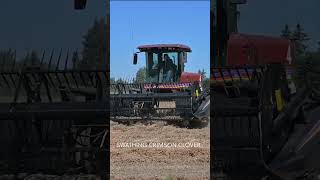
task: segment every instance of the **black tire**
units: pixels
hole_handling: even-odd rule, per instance
[[[190,127],[193,128],[204,128],[208,126],[209,124],[210,118],[204,118],[200,119],[194,119],[191,121],[190,122]]]

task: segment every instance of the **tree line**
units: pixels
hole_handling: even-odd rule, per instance
[[[107,52],[108,49],[107,44],[107,26],[104,18],[99,19],[95,19],[93,25],[91,26],[83,37],[82,48],[80,52],[76,51],[70,53],[70,56],[68,56],[69,61],[73,69],[74,68],[84,68],[86,69],[91,68],[95,68],[102,69],[108,67]],[[47,55],[44,61],[43,59],[43,54],[34,50],[27,53],[24,57],[20,58],[16,58],[16,51],[12,49],[0,49],[0,61],[2,69],[10,69],[13,67],[20,67],[24,66],[26,67],[35,66],[39,66],[41,63],[43,68],[48,68],[50,64],[53,68],[56,65],[57,57],[54,58],[52,64],[49,63]],[[61,59],[61,66],[64,63],[66,56]],[[49,54],[48,52],[45,54]]]
[[[284,38],[288,39],[292,42],[294,49],[293,47],[294,52],[293,53],[294,55],[293,64],[296,68],[296,73],[294,74],[294,78],[298,86],[304,86],[307,77],[310,72],[319,71],[320,73],[320,41],[318,41],[317,45],[317,49],[311,49],[308,44],[311,39],[310,37],[305,31],[301,24],[297,23],[294,30],[291,29],[288,24],[286,24],[281,32],[280,36]],[[319,75],[316,75],[318,80],[319,79],[320,79]]]
[[[316,56],[318,56],[320,52],[320,41],[318,41],[317,46],[318,46],[317,50],[311,50],[309,46],[308,47],[308,43],[311,39],[310,36],[306,33],[303,27],[300,23],[296,24],[296,25],[294,30],[291,29],[288,24],[285,25],[281,32],[280,36],[283,38],[289,39],[293,44],[294,49],[294,53],[295,57],[298,61],[301,60],[303,61],[306,57],[311,55]]]

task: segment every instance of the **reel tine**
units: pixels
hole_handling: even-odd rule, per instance
[[[47,77],[46,78],[46,74],[42,73],[42,77],[45,83],[44,84],[46,91],[47,97],[50,103],[51,101],[52,103],[52,98],[50,90],[50,83]]]
[[[62,83],[58,73],[56,71],[55,76],[59,84],[59,87],[62,87]]]
[[[50,70],[51,65],[54,52],[54,49],[52,49],[51,54],[48,65],[48,70]]]
[[[91,72],[88,72],[88,76],[91,83],[92,87],[95,87],[95,85],[93,81],[93,76]]]
[[[3,79],[8,88],[11,88],[9,83],[7,79],[5,74],[1,73]]]
[[[87,83],[85,81],[83,76],[83,72],[79,71],[81,72],[79,72],[80,78],[84,86],[87,87]]]
[[[45,51],[44,49],[40,63],[40,69],[42,67],[45,55]]]
[[[5,64],[6,60],[5,62],[6,56],[5,54],[2,54],[2,62],[1,67],[2,65],[1,70],[3,73],[5,70]]]
[[[97,81],[102,81],[101,78],[101,77],[98,71],[95,72],[96,80]]]
[[[56,66],[56,70],[59,70],[59,66],[62,53],[62,48],[61,48],[58,59]]]
[[[11,71],[14,72],[15,64],[16,66],[16,49],[14,52],[13,58],[13,62],[12,66]]]
[[[76,69],[76,65],[78,62],[78,50],[77,49],[73,52],[72,59],[72,69],[75,70]]]
[[[16,88],[16,86],[13,76],[15,74],[11,73],[10,72],[9,76],[12,83],[15,88]]]
[[[51,77],[50,73],[47,73],[46,75],[48,80],[54,89],[56,87],[54,82]]]
[[[109,86],[110,84],[110,78],[109,80],[106,72],[103,72],[103,75],[106,80],[108,84]]]
[[[69,89],[71,89],[71,86],[69,82],[68,78],[66,74],[66,72],[62,72],[64,79]]]
[[[67,52],[65,60],[64,70],[66,71],[67,69],[68,62],[69,58],[69,49],[67,49]],[[68,72],[64,72],[63,73],[63,74],[65,81],[66,82],[69,89],[70,89],[71,85],[68,78],[68,75],[66,73]],[[77,83],[75,79],[74,78],[74,74],[75,73],[71,72],[71,75],[75,82],[77,88],[79,88]]]
[[[0,57],[0,61],[4,60],[3,59],[3,54],[1,52]],[[1,67],[0,72],[2,78],[2,74],[4,73]],[[0,87],[4,87],[2,86],[2,82],[0,80],[1,84],[0,82]]]
[[[6,53],[2,55],[2,66],[1,73],[2,71],[1,75],[4,81],[8,88],[12,88],[10,86],[10,84],[7,78],[7,76],[8,74],[10,78],[10,72],[7,72],[6,69],[8,66],[6,66],[6,61],[7,63],[6,59],[9,58],[7,59],[11,58],[9,57],[11,50],[11,49],[7,50],[6,49]]]
[[[24,69],[27,64],[27,60],[29,59],[29,52],[28,52],[25,58],[22,66],[22,71]]]
[[[1,80],[0,81],[0,87],[3,87]],[[1,71],[0,73],[2,74]]]
[[[75,76],[75,73],[73,72],[71,72],[71,76],[75,83],[77,88],[79,88],[79,86],[77,80]]]
[[[68,69],[67,68],[69,57],[69,50],[68,48],[65,62],[65,65],[64,70]]]

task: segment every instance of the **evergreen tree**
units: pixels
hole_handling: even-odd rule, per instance
[[[203,86],[207,88],[208,86],[209,88],[210,83],[210,79],[205,75],[207,74],[203,68],[202,70],[198,70],[198,73],[201,74],[202,84],[205,85]]]
[[[107,26],[104,18],[100,19],[96,19],[94,22],[93,26],[89,29],[87,33],[84,37],[82,55],[82,62],[81,64],[87,68],[98,68],[100,69],[107,64],[106,60],[107,50]]]
[[[305,33],[303,28],[299,23],[298,25],[297,23],[296,28],[292,35],[292,39],[294,40],[295,44],[295,51],[297,56],[300,56],[305,54],[307,49],[307,45],[306,44],[308,40],[310,40],[309,36]]]
[[[204,79],[206,78],[206,74],[207,74],[203,68],[202,70],[198,70],[198,74],[201,74],[201,78]]]
[[[288,39],[291,39],[291,34],[292,36],[291,32],[292,33],[287,23],[285,26],[285,27],[281,32],[281,37]]]

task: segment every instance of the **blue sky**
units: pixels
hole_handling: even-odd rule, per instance
[[[200,69],[205,69],[206,72],[209,72],[210,62],[210,1],[205,1],[136,1],[110,1],[110,69],[111,77],[122,78],[133,78],[138,69],[144,65],[145,61],[143,55],[139,54],[139,60],[137,65],[132,64],[133,51],[137,51],[136,47],[143,44],[174,43],[178,43],[185,44],[191,47],[192,51],[188,56],[188,60],[185,70],[189,72],[196,72]]]

